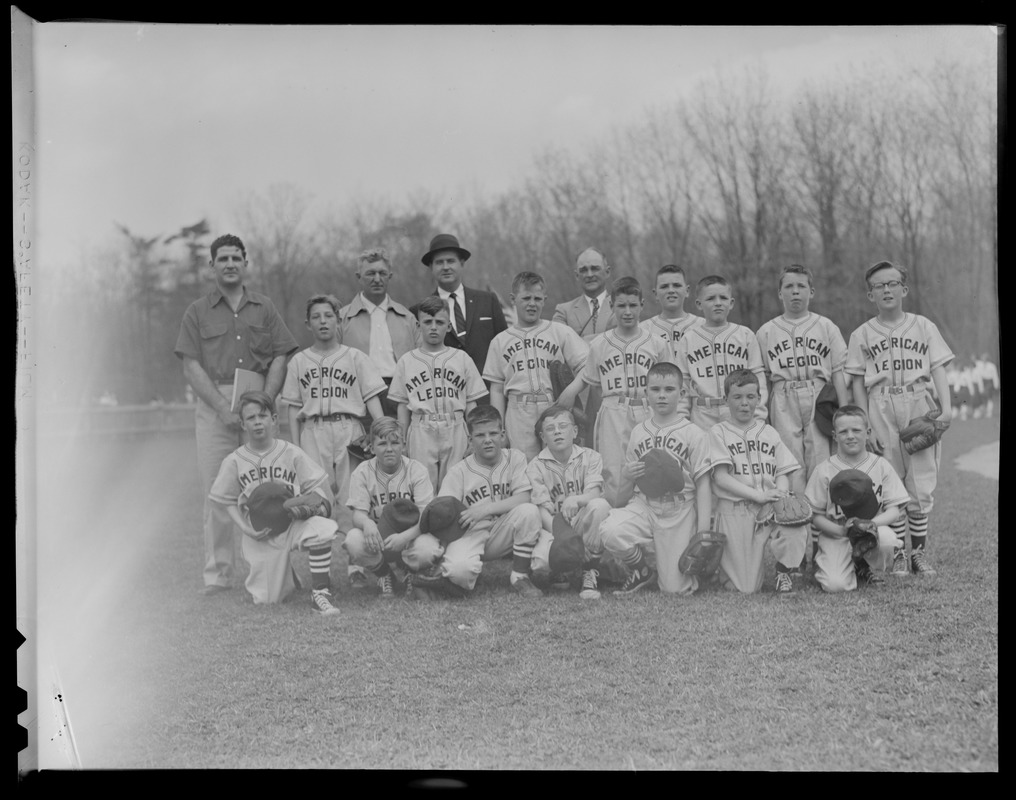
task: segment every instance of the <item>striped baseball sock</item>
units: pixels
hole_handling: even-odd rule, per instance
[[[309,561],[312,583],[312,588],[316,590],[326,589],[330,589],[330,570],[332,554],[331,548],[331,544],[328,545],[309,549]]]
[[[929,519],[928,515],[918,512],[912,512],[908,511],[907,516],[909,522],[912,550],[922,550],[925,548],[928,529]]]
[[[625,565],[632,571],[641,570],[647,567],[647,564],[644,552],[640,546],[636,545],[633,549],[626,553],[622,560]]]
[[[814,562],[817,554],[818,548],[819,530],[813,523],[810,527],[811,555],[812,564]]]
[[[510,577],[510,582],[513,583],[519,579],[528,575],[531,571],[531,560],[535,542],[530,543],[515,543],[513,547],[513,558],[512,571]]]
[[[897,539],[896,546],[897,550],[905,549],[905,542],[907,526],[907,518],[902,515],[890,525]]]

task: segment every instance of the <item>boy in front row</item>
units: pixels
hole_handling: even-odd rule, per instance
[[[756,521],[762,504],[775,500],[789,492],[789,475],[801,467],[775,429],[755,416],[760,395],[758,378],[753,372],[741,369],[728,374],[723,382],[730,419],[716,424],[710,431],[712,478],[717,499],[715,529],[728,537],[720,562],[720,582],[743,593],[758,592],[762,587],[764,576],[764,552],[767,541],[776,559],[775,591],[779,595],[788,595],[794,592],[791,574],[804,557],[808,538],[808,526],[783,526]]]
[[[663,592],[689,594],[698,588],[698,578],[681,573],[678,566],[681,555],[699,526],[708,526],[712,505],[708,434],[679,415],[677,410],[682,388],[681,373],[673,363],[661,360],[650,368],[647,376],[646,393],[653,417],[636,426],[631,436],[621,474],[623,480],[620,499],[624,505],[611,511],[601,526],[601,537],[605,551],[623,562],[631,571],[627,581],[614,595],[622,597],[629,596],[657,583]],[[646,474],[646,463],[641,459],[652,450],[662,450],[676,461],[683,475],[683,490],[656,497],[647,497],[635,483]],[[649,565],[645,552],[647,548],[656,551],[656,570]]]
[[[247,497],[262,483],[275,482],[287,485],[294,495],[316,493],[331,504],[332,498],[328,477],[323,468],[297,445],[274,437],[278,420],[272,400],[264,391],[246,392],[240,397],[240,418],[247,442],[224,459],[209,495],[211,501],[224,505],[235,526],[244,534],[241,543],[242,554],[251,567],[244,584],[256,604],[282,603],[296,588],[290,556],[291,550],[308,549],[312,586],[312,608],[322,615],[332,616],[341,613],[331,603],[330,584],[331,551],[338,525],[333,519],[316,516],[292,522],[285,532],[270,538],[259,538],[263,531],[254,530],[246,510]]]
[[[941,442],[911,455],[904,450],[899,434],[911,421],[935,408],[936,395],[941,409],[939,420],[947,424],[951,421],[951,395],[945,367],[954,357],[935,324],[923,316],[904,312],[903,301],[908,293],[906,269],[883,260],[870,267],[865,274],[869,299],[877,308],[877,316],[858,327],[850,336],[845,370],[852,380],[854,402],[866,413],[871,425],[873,449],[887,459],[906,486],[910,499],[905,512],[892,525],[897,541],[892,571],[894,575],[909,575],[911,568],[917,575],[933,575],[934,571],[926,557],[926,543],[941,454]],[[909,522],[912,554],[908,565],[905,538]]]
[[[813,524],[819,531],[814,577],[824,591],[832,593],[855,590],[858,583],[875,584],[884,581],[882,574],[892,561],[895,541],[890,525],[900,517],[909,499],[907,492],[896,472],[886,459],[866,450],[870,430],[866,414],[859,406],[847,405],[839,408],[832,416],[837,453],[817,466],[808,482],[806,497],[814,512]],[[871,519],[878,527],[879,546],[855,562],[844,522],[848,515],[832,498],[831,486],[844,471],[859,472],[867,476],[874,496]]]
[[[533,553],[532,572],[550,574],[549,553],[553,537],[553,518],[559,512],[583,540],[586,553],[580,597],[584,599],[598,599],[599,559],[603,551],[599,527],[610,511],[610,505],[602,496],[602,459],[596,451],[574,444],[578,430],[572,411],[566,407],[554,405],[544,410],[536,423],[536,430],[545,447],[527,466],[527,475],[532,485],[531,500],[539,509],[543,528]]]

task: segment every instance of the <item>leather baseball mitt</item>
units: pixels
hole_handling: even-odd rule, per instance
[[[679,562],[679,570],[684,574],[702,577],[707,577],[713,574],[718,568],[726,541],[725,534],[708,530],[704,530],[696,533],[691,539],[681,556]]]
[[[848,537],[852,546],[854,558],[859,558],[878,547],[878,539],[877,526],[869,520],[850,518],[845,523]]]
[[[293,520],[304,520],[314,516],[319,516],[327,518],[331,516],[331,505],[328,500],[319,494],[313,492],[295,496],[285,501],[283,506]]]
[[[787,495],[764,505],[755,519],[762,524],[771,520],[779,525],[791,527],[806,525],[812,520],[813,510],[807,501],[792,492]]]
[[[949,420],[937,420],[940,410],[933,410],[915,419],[900,431],[900,440],[906,452],[910,455],[932,446],[939,441],[944,433],[950,426]]]
[[[567,363],[559,359],[554,359],[547,364],[551,382],[551,389],[556,403],[562,392],[575,380],[575,375]],[[589,422],[580,401],[576,400],[572,410],[579,433],[577,439],[582,442],[589,441]],[[539,441],[539,431],[536,437]]]

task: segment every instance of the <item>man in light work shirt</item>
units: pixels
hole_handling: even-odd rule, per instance
[[[404,354],[420,346],[420,336],[417,320],[406,307],[394,301],[388,294],[388,285],[393,276],[391,261],[383,246],[364,250],[360,255],[356,274],[361,290],[351,302],[339,311],[338,339],[341,343],[367,353],[378,369],[386,385],[390,385],[397,361]],[[380,397],[384,414],[397,419],[397,406],[389,401],[387,387]]]
[[[216,287],[207,295],[192,303],[185,313],[174,352],[182,360],[184,376],[197,395],[196,430],[199,475],[204,497],[203,521],[205,556],[203,595],[214,595],[231,588],[235,577],[237,558],[233,523],[223,505],[209,501],[208,495],[223,459],[245,442],[239,416],[230,409],[236,368],[252,371],[264,377],[264,391],[274,398],[280,391],[285,375],[287,356],[298,350],[298,345],[269,298],[247,290],[244,284],[248,265],[244,243],[237,237],[227,233],[211,243],[211,263]]]

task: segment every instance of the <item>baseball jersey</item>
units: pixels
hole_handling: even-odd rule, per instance
[[[672,356],[671,360],[676,361],[677,345],[687,330],[693,326],[703,324],[703,318],[689,313],[677,320],[666,319],[662,314],[641,322],[640,327],[650,333],[663,339],[671,348]]]
[[[625,458],[627,463],[637,461],[652,449],[662,449],[679,460],[684,474],[684,488],[680,494],[683,503],[694,501],[696,492],[695,481],[711,469],[709,440],[706,432],[686,419],[680,418],[675,422],[661,425],[650,419],[636,425],[631,435]],[[652,508],[657,501],[644,497],[645,502]],[[641,496],[642,492],[636,484],[634,493]]]
[[[376,522],[384,506],[399,498],[407,498],[416,504],[422,511],[433,499],[434,493],[427,469],[420,462],[402,455],[400,466],[394,474],[387,474],[380,466],[375,457],[360,464],[353,472],[350,478],[347,506],[352,509],[365,512],[371,520]]]
[[[531,502],[541,508],[545,509],[552,515],[560,512],[562,503],[567,496],[580,495],[595,487],[603,487],[602,458],[599,453],[589,448],[573,445],[571,455],[566,464],[561,464],[548,448],[544,448],[539,454],[527,467],[527,475],[531,484]]]
[[[295,495],[305,493],[316,492],[331,501],[332,497],[327,476],[323,468],[298,446],[277,438],[272,446],[266,453],[259,453],[246,444],[236,450],[225,458],[209,493],[210,500],[226,505],[238,504],[243,509],[250,495],[257,486],[269,482],[283,483],[289,486]]]
[[[496,335],[490,346],[483,372],[483,378],[493,383],[503,384],[503,392],[506,396],[513,393],[535,393],[547,391],[551,386],[549,363],[555,360],[563,361],[577,374],[585,366],[589,348],[573,329],[561,323],[542,320],[532,327],[524,329],[514,325]]]
[[[388,394],[389,399],[394,402],[407,404],[410,412],[420,411],[435,414],[447,414],[466,410],[467,403],[478,399],[487,393],[487,389],[473,361],[463,349],[447,348],[434,354],[418,348],[403,355],[397,363]]]
[[[846,514],[829,499],[829,483],[839,472],[849,469],[862,471],[871,478],[876,498],[879,502],[881,512],[893,506],[906,505],[910,499],[907,490],[891,464],[884,458],[871,453],[866,453],[862,461],[856,464],[848,464],[838,456],[833,456],[817,466],[808,482],[805,495],[814,512],[830,519],[844,519]]]
[[[582,372],[583,381],[589,385],[600,386],[603,397],[620,396],[631,398],[643,398],[649,367],[658,362],[671,360],[672,356],[670,348],[663,340],[640,327],[635,339],[623,340],[614,329],[597,336],[591,341],[589,354]]]
[[[931,379],[931,370],[948,363],[955,357],[934,323],[920,315],[905,313],[903,319],[894,325],[881,322],[878,318],[869,319],[850,335],[845,371],[851,375],[863,375],[865,389],[884,383],[894,387],[901,387]]]
[[[760,376],[760,408],[764,410],[767,394],[764,380],[761,380],[765,370],[758,340],[753,332],[745,326],[729,322],[722,328],[711,328],[703,324],[689,328],[677,345],[676,362],[682,373],[685,393],[689,396],[724,398],[724,380],[727,374],[739,369],[747,369]]]
[[[282,402],[300,407],[304,416],[328,416],[339,412],[362,417],[366,412],[365,402],[381,393],[387,387],[378,370],[366,353],[340,344],[334,351],[326,354],[319,353],[310,348],[301,351],[290,360],[282,392]]]
[[[527,462],[523,452],[512,449],[503,449],[497,463],[492,468],[479,464],[472,454],[450,468],[440,488],[440,495],[456,497],[468,507],[477,503],[487,501],[498,502],[521,492],[531,491],[532,486],[526,472]]]
[[[796,320],[789,320],[781,316],[767,322],[758,330],[757,337],[765,370],[775,380],[800,381],[819,378],[830,384],[833,373],[843,371],[847,357],[847,346],[838,327],[826,317],[810,312],[806,317]]]
[[[741,483],[762,491],[776,489],[776,477],[789,474],[801,467],[785,444],[776,429],[760,420],[754,418],[747,428],[742,429],[729,421],[723,421],[713,426],[709,431],[710,457],[712,467],[722,464],[728,465],[730,474]],[[737,502],[745,499],[725,490],[714,482],[712,491],[716,497]]]

